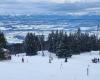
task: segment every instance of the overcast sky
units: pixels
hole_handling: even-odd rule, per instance
[[[68,3],[81,2],[98,2],[100,0],[0,0],[1,3],[14,2],[24,2],[22,3],[27,2],[50,2],[59,3],[63,3],[67,2]]]
[[[68,14],[73,15],[87,15],[85,14],[92,15],[90,14],[95,15],[99,15],[100,13],[100,0],[0,0],[0,14],[8,14],[6,15],[11,14],[35,14],[33,15],[38,14],[47,14],[51,15],[49,14],[53,15],[51,14],[62,15],[70,15]]]
[[[2,0],[0,1],[1,3],[12,2],[23,2],[21,3],[28,2],[51,2],[58,3],[71,2],[75,2],[80,0],[65,0],[67,1],[63,0]]]

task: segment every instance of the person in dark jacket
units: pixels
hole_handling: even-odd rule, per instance
[[[24,63],[24,58],[22,58],[22,63]]]

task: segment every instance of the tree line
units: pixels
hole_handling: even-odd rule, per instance
[[[49,51],[54,53],[59,57],[65,57],[71,54],[79,54],[83,52],[88,52],[92,50],[99,50],[100,48],[100,38],[99,38],[94,34],[90,34],[86,32],[81,33],[83,32],[80,30],[80,27],[76,32],[72,33],[69,33],[69,34],[65,32],[61,31],[53,31],[49,34],[48,39],[48,49]]]
[[[56,30],[58,31],[51,31],[51,34],[50,32],[47,38],[47,40],[45,40],[45,36],[43,35],[37,35],[34,33],[28,33],[25,38],[23,42],[24,43],[8,44],[5,38],[3,33],[1,31],[0,34],[0,49],[2,48],[6,48],[10,50],[12,54],[23,53],[25,52],[27,56],[37,55],[37,51],[43,50],[47,50],[54,53],[55,54],[59,57],[61,58],[65,58],[67,56],[75,54],[79,54],[83,52],[88,52],[92,50],[100,50],[100,38],[99,38],[94,34],[90,34],[86,32],[82,32],[80,29],[80,27],[77,31],[72,33],[73,32],[68,33],[63,31]]]

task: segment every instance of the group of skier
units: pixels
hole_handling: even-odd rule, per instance
[[[95,63],[99,63],[100,61],[100,59],[99,58],[96,58],[92,59],[92,62]]]
[[[22,56],[21,61],[23,64],[24,62],[24,58]],[[20,55],[15,54],[15,57],[17,55],[19,58],[19,56]]]
[[[95,57],[95,58],[92,59],[92,63],[99,63],[100,61],[100,59]],[[49,57],[49,62],[50,64],[52,59],[53,61],[53,58],[51,57]],[[25,61],[23,57],[21,59],[22,64],[23,63],[25,62]],[[68,57],[66,57],[65,60],[66,63],[68,58]],[[16,55],[15,54],[15,56],[16,56]],[[18,56],[19,58],[19,55]]]

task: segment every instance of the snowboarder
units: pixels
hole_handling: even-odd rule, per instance
[[[22,58],[22,63],[24,63],[24,58]]]

